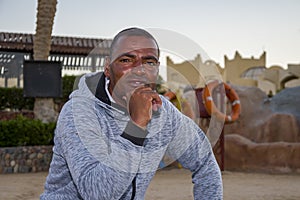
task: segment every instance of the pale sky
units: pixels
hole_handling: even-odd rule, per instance
[[[274,65],[279,65],[286,68],[288,63],[293,64],[300,64],[300,0],[189,0],[154,0],[150,1],[140,0],[109,0],[58,0],[57,11],[54,23],[53,35],[107,38],[111,38],[119,31],[125,28],[135,26],[145,28],[155,28],[173,31],[186,37],[198,44],[207,54],[210,58],[224,67],[224,55],[233,60],[235,51],[239,51],[242,57],[249,58],[253,56],[257,59],[265,50],[267,54],[267,67]],[[9,32],[34,33],[35,29],[37,0],[0,0],[0,31]],[[189,59],[193,59],[196,53]]]

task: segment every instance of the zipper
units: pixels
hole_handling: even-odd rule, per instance
[[[131,200],[134,200],[136,193],[136,179],[137,175],[136,175],[133,180],[132,183],[132,193]]]

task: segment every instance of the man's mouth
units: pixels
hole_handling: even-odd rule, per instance
[[[129,80],[129,85],[135,88],[143,86],[147,84],[147,82],[142,80],[131,80],[130,82]]]

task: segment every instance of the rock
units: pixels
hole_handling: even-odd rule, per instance
[[[33,166],[31,170],[31,172],[37,172],[37,170],[36,166]]]
[[[10,159],[10,155],[11,154],[7,153],[5,155],[5,160],[9,160]]]
[[[10,166],[13,167],[14,167],[16,163],[13,159],[10,163]]]
[[[27,173],[31,171],[31,167],[27,166],[20,166],[19,168],[19,172],[22,173]]]
[[[11,167],[8,167],[4,168],[4,173],[13,173],[13,168]]]
[[[28,150],[25,146],[24,148],[23,146],[22,151],[26,153]]]
[[[26,159],[26,166],[31,166],[32,164],[32,160],[28,159],[27,161]]]
[[[15,172],[13,173],[18,173],[19,165],[17,163],[14,167],[13,171]]]
[[[52,150],[53,146],[28,146],[26,147],[6,147],[0,148],[0,173],[19,173],[36,172],[40,170],[41,171],[45,169],[48,169],[51,161],[52,153],[51,148]],[[41,153],[40,153],[43,148],[44,150],[45,154]]]
[[[290,114],[294,116],[296,116],[297,121],[300,123],[300,86],[297,87],[287,88],[283,90],[274,96],[272,98],[270,104],[270,108],[275,112],[286,114]]]
[[[29,155],[29,159],[32,159],[36,157],[37,155],[37,153],[32,153]]]
[[[240,117],[235,123],[229,123],[224,125],[225,143],[225,170],[254,171],[262,172],[299,173],[300,171],[300,94],[300,87],[290,88],[285,89],[271,98],[259,89],[255,87],[249,87],[231,86],[239,95],[241,106],[241,112]],[[206,130],[211,127],[211,123],[207,123],[207,119],[201,119],[202,128]]]
[[[43,154],[42,153],[38,153],[37,156],[38,159],[42,159],[43,158]]]
[[[3,166],[8,167],[10,166],[10,164],[9,160],[5,160],[5,165]]]
[[[268,172],[278,172],[283,173],[298,172],[300,168],[300,143],[277,142],[269,143],[256,143],[244,137],[237,134],[231,134],[225,136],[225,169],[228,170],[249,171]]]
[[[294,116],[290,114],[276,113],[272,113],[270,117],[262,124],[261,125],[256,127],[256,138],[253,138],[253,141],[262,142],[277,142],[281,141],[290,142],[300,142],[300,131],[299,126],[297,122],[297,120]]]
[[[280,141],[291,142],[300,142],[300,126],[298,114],[300,114],[299,101],[300,87],[294,88],[288,88],[276,95],[271,99],[259,89],[255,87],[243,87],[233,86],[233,87],[239,96],[241,104],[241,114],[239,119],[235,122],[224,126],[224,134],[230,134],[235,133],[243,136],[257,143],[264,142],[276,142]]]

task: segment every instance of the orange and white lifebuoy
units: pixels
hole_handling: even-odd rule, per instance
[[[225,122],[232,122],[236,121],[239,117],[241,109],[240,101],[238,96],[236,92],[227,84],[226,83],[215,80],[208,82],[205,87],[202,94],[205,108],[210,116],[213,114],[216,115],[217,118],[221,120],[225,120]],[[218,109],[216,107],[213,101],[212,95],[212,91],[220,84],[223,84],[225,90],[226,96],[229,100],[231,104],[231,112],[228,116],[224,113],[223,113]]]
[[[167,99],[171,101],[172,100],[176,99],[176,94],[175,93],[171,91],[167,91],[164,95]]]
[[[182,109],[180,100],[179,95],[171,91],[167,91],[164,95],[171,103],[172,101],[172,103],[175,107],[181,111],[181,109]]]

